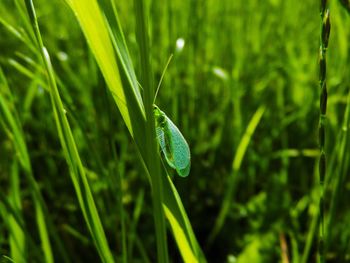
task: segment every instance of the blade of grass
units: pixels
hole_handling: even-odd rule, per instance
[[[122,85],[117,63],[116,63],[115,59],[109,59],[114,57],[114,51],[108,36],[109,34],[102,14],[99,10],[98,3],[94,0],[66,0],[66,1],[79,19],[83,32],[90,43],[90,47],[105,79],[112,93],[116,103],[127,126],[131,134],[133,134],[131,123],[124,91]]]
[[[165,206],[164,207],[165,213],[170,223],[170,224],[174,225],[174,235],[176,240],[179,245],[179,249],[185,262],[191,263],[195,263],[199,261],[197,259],[196,257],[193,253],[190,245],[187,241],[184,231],[178,223],[178,222],[169,209]]]
[[[43,44],[40,31],[37,20],[33,3],[31,0],[26,0],[25,2],[27,10],[34,32],[37,41],[38,49],[43,61],[47,73],[50,92],[50,96],[58,132],[63,150],[70,169],[71,178],[78,198],[79,203],[89,230],[92,236],[95,245],[103,262],[114,262],[112,254],[108,246],[107,240],[100,219],[83,165],[79,155],[73,135],[68,121],[65,112],[56,83],[54,72],[51,63],[49,55]]]
[[[130,228],[129,226],[130,232],[129,230],[128,247],[128,253],[131,260],[132,260],[133,250],[135,239],[137,235],[136,231],[139,221],[142,210],[144,198],[144,192],[142,189],[137,196],[133,213],[131,223],[132,221]]]
[[[15,262],[25,262],[26,258],[26,239],[25,234],[20,225],[15,220],[11,214],[8,219],[9,220],[10,236],[10,240],[11,256]],[[16,161],[14,161],[12,167],[10,182],[11,186],[11,190],[9,195],[12,206],[16,211],[19,217],[23,218],[22,217],[21,197],[20,180],[19,176],[18,165]]]
[[[326,130],[326,123],[327,115],[326,117],[327,101],[327,85],[326,72],[327,64],[326,60],[330,31],[330,13],[327,0],[321,0],[320,3],[321,29],[320,38],[319,61],[319,80],[320,96],[319,100],[320,104],[319,109],[319,122],[318,126],[319,136],[318,135],[320,152],[319,161],[319,177],[320,197],[319,206],[320,204],[319,212],[318,255],[319,259],[321,263],[325,263],[325,226],[324,222],[325,214],[324,187],[326,175],[327,173],[326,166],[328,155],[327,157],[325,148]]]
[[[116,162],[117,162],[116,167],[114,165],[110,172],[111,177],[110,175],[111,180],[110,180],[114,185],[115,186],[111,187],[114,193],[117,193],[117,203],[120,219],[120,223],[122,251],[122,262],[127,263],[128,261],[127,242],[125,218],[125,215],[123,203],[123,176],[124,172],[121,166],[121,162],[119,162],[118,156],[115,148],[112,139],[110,139],[109,142],[109,146],[111,155]],[[110,109],[109,104],[108,106],[109,120],[110,124],[112,123]],[[113,175],[117,175],[117,182],[115,183],[113,179]],[[110,138],[113,138],[111,135]]]
[[[51,219],[48,215],[47,209],[43,198],[41,194],[37,183],[35,180],[32,170],[29,156],[20,122],[18,118],[18,115],[13,104],[12,96],[4,75],[0,68],[0,85],[2,86],[2,90],[8,94],[5,95],[9,96],[9,100],[6,102],[4,93],[0,93],[0,110],[2,122],[4,122],[10,132],[10,136],[13,140],[16,149],[18,153],[18,158],[21,165],[24,170],[26,176],[29,183],[35,208],[36,218],[45,258],[47,262],[53,262],[53,256],[48,234],[48,232],[46,224],[48,223],[53,232],[53,235],[59,247],[62,248],[59,239],[54,229]],[[62,254],[64,257],[65,254],[62,249]]]
[[[347,174],[347,168],[349,161],[350,157],[348,149],[349,149],[349,134],[350,112],[350,91],[347,97],[347,102],[343,119],[342,129],[340,130],[338,138],[336,141],[338,142],[336,150],[336,156],[333,161],[330,165],[329,170],[332,171],[338,171],[333,174],[334,178],[330,178],[330,175],[328,174],[325,181],[325,187],[328,187],[330,179],[334,180],[334,188],[332,192],[330,203],[330,208],[328,217],[326,221],[326,228],[327,232],[326,241],[326,249],[331,243],[331,235],[333,228],[333,224],[335,217],[335,213],[337,209],[341,195],[343,192],[343,188],[344,184]]]
[[[163,191],[164,193],[164,205],[165,213],[172,229],[172,232],[178,245],[180,251],[182,255],[185,262],[188,262],[186,256],[188,253],[190,247],[198,262],[206,262],[205,257],[197,241],[186,213],[181,201],[181,199],[174,185],[173,184],[169,175],[163,177],[163,186],[166,186]],[[166,172],[163,168],[163,173],[167,174]],[[182,231],[186,234],[182,236]],[[181,231],[179,232],[180,227]]]
[[[166,263],[169,261],[168,256],[167,239],[164,215],[162,205],[163,201],[162,182],[160,170],[160,165],[157,148],[155,126],[155,121],[153,111],[153,102],[155,94],[153,79],[153,73],[151,65],[148,31],[148,20],[145,2],[142,0],[134,0],[134,6],[136,21],[137,35],[140,53],[141,69],[141,82],[144,88],[144,102],[147,122],[146,123],[146,148],[147,154],[145,160],[149,173],[151,176],[152,191],[153,211],[154,220],[156,232],[157,250],[158,262],[162,262]]]
[[[309,262],[309,259],[312,245],[315,239],[315,235],[316,235],[319,222],[320,204],[320,200],[319,195],[320,197],[320,191],[319,187],[315,187],[315,189],[312,189],[311,194],[313,197],[312,203],[310,205],[311,217],[311,221],[309,226],[309,230],[307,234],[306,240],[303,251],[301,259],[300,263],[304,263]],[[316,196],[317,200],[316,201],[314,196]]]
[[[238,146],[236,152],[232,165],[232,175],[228,178],[227,187],[222,205],[218,216],[216,220],[213,228],[209,236],[208,241],[210,245],[213,241],[222,228],[224,224],[230,208],[234,191],[235,185],[240,168],[245,154],[249,144],[256,129],[256,128],[260,121],[265,111],[266,107],[263,105],[258,108],[251,119],[246,129],[245,133],[244,133]]]
[[[0,213],[3,218],[3,220],[5,223],[10,219],[14,221],[18,227],[20,227],[24,234],[25,235],[28,248],[30,248],[31,256],[31,260],[35,261],[36,262],[40,262],[42,259],[42,252],[40,247],[38,247],[33,238],[25,226],[25,224],[21,214],[19,214],[18,210],[14,209],[8,197],[6,197],[1,191],[0,194]]]

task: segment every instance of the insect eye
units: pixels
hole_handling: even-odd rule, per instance
[[[159,115],[159,121],[160,123],[164,123],[165,122],[165,118],[162,114],[160,117]]]

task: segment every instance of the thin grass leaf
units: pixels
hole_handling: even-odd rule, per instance
[[[13,98],[6,101],[5,96],[12,97],[7,83],[4,75],[0,67],[0,86],[2,87],[3,93],[0,93],[0,118],[2,122],[7,126],[7,130],[11,133],[10,136],[12,139],[16,150],[18,154],[18,159],[25,172],[27,176],[28,181],[31,187],[32,196],[35,208],[36,218],[44,254],[47,262],[53,262],[53,256],[47,228],[46,220],[50,220],[45,216],[44,210],[47,211],[46,207],[36,182],[33,175],[29,156],[24,138],[23,132],[13,104]],[[6,93],[5,95],[4,90]]]
[[[120,77],[117,63],[116,63],[114,50],[110,40],[109,33],[102,14],[99,8],[97,1],[93,0],[66,0],[78,19],[79,22],[91,49],[106,81],[112,93],[116,103],[127,126],[132,135],[133,131],[131,123],[124,91],[122,87],[122,82]]]
[[[19,30],[13,26],[9,24],[6,20],[0,17],[0,24],[2,24],[11,34],[17,38],[26,45],[28,46],[28,47],[31,51],[35,51],[35,48],[33,44],[29,38],[29,37]]]
[[[174,217],[170,210],[165,206],[164,205],[164,210],[169,222],[173,227],[174,235],[176,241],[179,246],[179,249],[183,258],[184,262],[189,263],[194,263],[199,262],[196,257],[193,253],[191,246],[188,242],[188,240],[185,234],[185,229],[181,229],[183,228],[178,224],[178,220]]]
[[[162,180],[160,168],[160,160],[157,158],[158,152],[156,140],[157,135],[155,129],[155,118],[153,110],[153,101],[155,94],[153,75],[149,45],[148,26],[148,18],[146,8],[146,4],[141,0],[134,0],[134,6],[136,21],[136,34],[140,55],[141,73],[140,82],[144,87],[144,92],[143,96],[147,121],[146,124],[144,151],[146,154],[142,156],[148,170],[151,180],[153,213],[156,236],[157,252],[157,256],[158,262],[169,263],[166,227],[162,204],[163,203]]]
[[[238,172],[241,166],[242,161],[245,155],[246,151],[254,133],[256,128],[260,121],[265,111],[266,107],[263,105],[258,108],[251,119],[246,129],[245,133],[244,133],[238,146],[236,152],[232,165],[232,175],[228,178],[227,187],[222,205],[218,216],[215,222],[215,224],[209,237],[209,243],[212,243],[224,224],[232,201],[233,194]]]
[[[180,227],[184,232],[187,241],[186,243],[190,245],[192,252],[195,256],[198,261],[203,263],[206,262],[206,259],[199,244],[193,231],[192,227],[182,203],[181,199],[169,175],[168,175],[163,178],[163,183],[164,207],[167,207],[168,211],[165,214],[167,217],[171,227],[173,234],[176,235],[177,228]],[[176,237],[175,240],[178,242],[181,242],[183,236],[180,238]],[[183,244],[178,243],[179,250]],[[162,172],[166,174],[165,170]],[[180,252],[184,254],[186,252]],[[176,219],[176,222],[173,220]]]
[[[22,228],[13,217],[12,215],[8,217],[8,221],[10,232],[10,242],[11,256],[15,262],[25,262],[26,256],[26,239],[25,234]],[[12,206],[16,211],[18,213],[18,217],[22,217],[21,209],[22,211],[21,202],[21,193],[19,176],[18,165],[16,161],[14,161],[12,166],[11,177],[11,190],[9,195]]]
[[[68,121],[65,112],[56,83],[54,71],[47,51],[43,44],[32,0],[27,0],[26,3],[27,11],[31,20],[31,21],[38,45],[38,51],[40,54],[44,63],[47,74],[50,91],[50,96],[58,133],[65,156],[70,169],[70,173],[80,206],[84,216],[86,223],[94,241],[96,247],[103,262],[114,262],[112,254],[108,246],[107,240],[105,235],[91,191],[88,180],[86,176],[85,170],[81,161],[73,135]]]

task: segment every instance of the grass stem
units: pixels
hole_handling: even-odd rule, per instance
[[[147,154],[146,164],[151,176],[153,206],[154,212],[154,220],[156,232],[158,262],[167,263],[168,261],[167,239],[166,232],[165,219],[163,211],[163,207],[162,180],[160,170],[160,162],[158,157],[158,153],[156,141],[155,124],[153,109],[153,103],[155,92],[154,88],[153,73],[151,66],[148,30],[148,19],[146,13],[145,1],[139,0],[135,0],[134,5],[137,29],[137,34],[139,46],[141,63],[141,82],[144,88],[144,103],[147,121],[146,126],[146,144],[148,153]]]

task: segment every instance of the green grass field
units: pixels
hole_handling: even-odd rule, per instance
[[[87,0],[1,0],[0,5],[0,262],[185,262],[270,263],[350,262],[350,133],[350,1],[238,0],[143,1]],[[170,120],[175,124],[188,143],[191,153],[190,174],[186,177],[188,166],[185,145],[174,141],[182,140],[176,130],[169,129]],[[166,114],[167,118],[152,109],[154,103]],[[328,49],[327,42],[328,13],[331,25]]]

